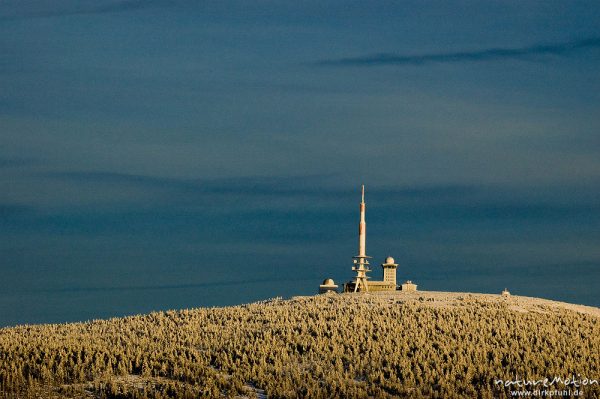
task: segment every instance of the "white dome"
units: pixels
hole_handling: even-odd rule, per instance
[[[330,279],[332,278],[328,278],[323,281],[322,285],[327,286],[333,286],[335,285],[334,280]]]
[[[395,262],[394,258],[390,256],[388,256],[385,261],[386,264],[394,264]]]

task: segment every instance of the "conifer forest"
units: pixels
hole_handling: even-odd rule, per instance
[[[510,398],[510,389],[494,381],[521,378],[532,380],[557,377],[600,379],[600,317],[597,309],[531,298],[490,295],[416,292],[412,294],[394,293],[370,294],[331,294],[285,300],[279,298],[241,306],[157,312],[151,314],[67,324],[25,325],[0,329],[0,398],[242,398],[246,397],[293,398]],[[586,398],[600,397],[599,384],[589,384],[580,388]]]

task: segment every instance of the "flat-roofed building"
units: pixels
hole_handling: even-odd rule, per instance
[[[412,292],[417,291],[417,285],[412,282],[411,280],[407,280],[406,282],[401,285],[401,291]]]

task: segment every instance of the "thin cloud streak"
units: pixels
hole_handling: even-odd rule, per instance
[[[75,184],[108,184],[174,190],[210,194],[240,195],[277,196],[311,195],[316,196],[355,196],[359,186],[352,188],[331,186],[331,181],[338,177],[336,174],[297,175],[291,176],[244,176],[224,178],[204,179],[189,179],[97,171],[72,171],[70,172],[46,172],[39,175],[47,179],[54,179]],[[472,185],[445,184],[447,185],[406,185],[399,187],[380,186],[376,187],[369,187],[369,192],[375,192],[387,196],[424,197],[437,197],[460,196],[473,194],[482,188]]]
[[[540,44],[532,46],[517,48],[492,48],[474,51],[465,51],[416,55],[406,55],[390,53],[383,53],[357,57],[353,57],[319,61],[315,64],[322,66],[360,66],[364,67],[390,65],[409,65],[418,66],[436,63],[450,63],[492,61],[511,59],[525,59],[539,55],[547,55],[564,56],[573,52],[596,48],[600,48],[600,37],[593,37],[580,40],[551,44]]]
[[[15,12],[10,9],[4,16],[0,8],[0,20],[16,20],[36,18],[44,18],[68,16],[113,13],[127,12],[156,7],[167,7],[173,5],[173,2],[160,0],[122,0],[120,1],[114,1],[103,3],[67,3],[60,7],[53,3],[48,7],[43,7],[37,9],[23,10],[18,10]]]
[[[158,285],[138,285],[116,286],[110,286],[102,287],[98,286],[92,287],[74,287],[50,288],[37,290],[33,289],[28,292],[43,293],[70,292],[100,292],[123,291],[139,291],[162,290],[190,289],[201,288],[208,288],[234,286],[242,286],[252,284],[271,283],[294,282],[314,282],[315,278],[305,278],[301,279],[289,277],[291,278],[268,278],[237,281],[218,281],[199,283],[166,284]]]
[[[13,168],[30,166],[35,165],[38,163],[37,161],[32,159],[26,158],[0,158],[0,169],[5,168]]]

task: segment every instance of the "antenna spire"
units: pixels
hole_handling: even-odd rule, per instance
[[[367,259],[370,257],[366,255],[366,230],[365,211],[366,205],[364,199],[364,185],[362,185],[361,192],[361,202],[359,206],[360,215],[359,224],[359,230],[358,255],[354,257],[354,265],[353,270],[357,272],[357,275],[355,280],[354,291],[369,291],[367,280],[368,278],[366,274],[370,270],[368,267],[369,263]]]

